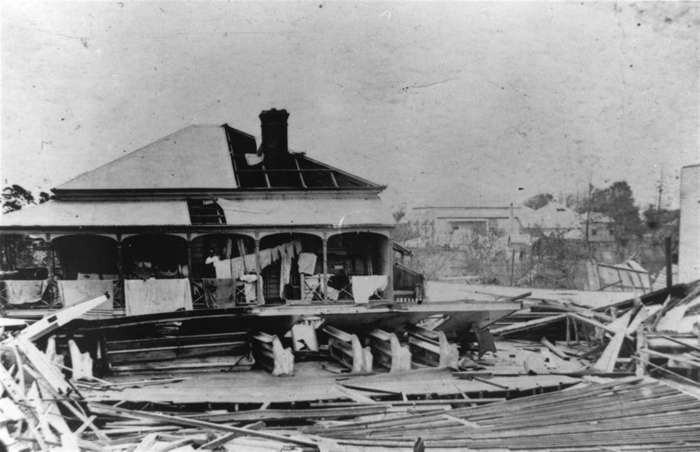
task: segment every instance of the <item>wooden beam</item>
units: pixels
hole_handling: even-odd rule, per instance
[[[301,169],[297,158],[295,155],[294,160],[298,173],[302,187],[306,189],[308,187],[305,181],[302,170]]]
[[[64,325],[88,312],[108,300],[105,295],[68,307],[45,316],[40,320],[27,327],[18,334],[17,338],[32,341],[36,340],[56,329]]]
[[[540,341],[543,345],[549,349],[553,354],[560,358],[564,360],[570,360],[570,357],[549,341],[544,337],[542,337]],[[567,343],[568,345],[568,340]]]
[[[327,246],[328,239],[326,234],[324,233],[322,240],[322,260],[323,264],[322,277],[322,291],[324,300],[328,299],[327,298],[327,284],[328,262],[328,244]]]
[[[498,328],[492,329],[491,332],[494,335],[505,335],[530,329],[536,328],[540,326],[555,322],[566,318],[568,314],[558,314],[542,318],[532,320],[525,322],[513,324]]]
[[[264,304],[263,289],[263,283],[261,279],[261,275],[262,267],[261,269],[260,248],[260,238],[256,236],[255,241],[255,259],[256,269],[255,269],[257,277],[256,286],[256,292],[257,302],[260,306]],[[245,260],[245,256],[243,259]]]
[[[158,413],[134,410],[102,404],[90,404],[107,413],[121,414],[130,417],[146,419],[153,419],[167,423],[189,427],[197,427],[201,428],[243,434],[241,435],[253,436],[306,446],[316,447],[317,443],[313,441],[304,439],[297,437],[289,437],[269,432],[259,431],[222,424],[213,423],[194,419],[168,415]]]

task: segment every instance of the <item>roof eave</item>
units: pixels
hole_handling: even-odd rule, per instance
[[[384,190],[386,186],[364,187],[322,188],[317,189],[301,188],[296,187],[271,189],[267,188],[247,188],[243,189],[207,188],[172,189],[168,188],[158,189],[102,189],[82,190],[52,189],[53,193],[58,201],[90,201],[113,200],[150,200],[157,199],[172,200],[226,198],[240,198],[266,196],[297,195],[316,196],[345,196],[355,197],[359,195],[376,196]]]

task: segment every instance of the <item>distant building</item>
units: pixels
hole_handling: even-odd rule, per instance
[[[590,219],[586,213],[578,215],[582,226],[582,230],[584,234],[582,238],[585,239],[585,232],[586,224],[588,224],[588,242],[599,243],[612,243],[615,239],[613,232],[613,228],[614,220],[607,216],[598,212],[590,212]]]
[[[519,220],[522,226],[530,235],[537,236],[557,237],[575,239],[580,238],[581,226],[580,219],[577,213],[561,204],[557,203],[550,203],[536,210],[524,207],[520,210]]]
[[[407,215],[404,221],[418,237],[407,241],[406,245],[410,247],[439,246],[456,246],[460,240],[472,238],[478,236],[486,236],[494,233],[498,235],[515,236],[522,240],[520,232],[521,228],[517,218],[518,212],[523,208],[504,205],[493,205],[491,206],[422,206],[413,208]]]
[[[515,248],[529,247],[540,236],[573,240],[585,240],[588,234],[588,242],[599,243],[611,243],[615,240],[612,231],[613,219],[599,213],[581,214],[559,203],[551,203],[537,210],[522,206],[497,205],[485,206],[422,206],[412,209],[404,220],[416,237],[404,242],[407,247],[414,248],[433,246],[460,248],[476,237],[494,235],[505,238],[508,245]]]
[[[700,278],[700,164],[684,166],[681,171],[680,206],[680,231],[679,254],[679,282],[691,282]]]

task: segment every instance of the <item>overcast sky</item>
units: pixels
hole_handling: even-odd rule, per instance
[[[2,134],[1,181],[44,190],[192,123],[228,124],[259,136],[258,112],[274,106],[290,111],[290,146],[311,156],[389,186],[385,196],[393,204],[477,204],[516,201],[539,192],[583,192],[590,177],[596,187],[624,178],[631,184],[639,204],[655,203],[659,174],[664,174],[665,203],[677,204],[679,167],[700,162],[699,106],[700,42],[700,5],[688,3],[358,3],[116,2],[38,3],[2,2]]]

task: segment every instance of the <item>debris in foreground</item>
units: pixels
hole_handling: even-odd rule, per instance
[[[307,428],[307,432],[335,439],[339,444],[359,448],[389,448],[410,449],[419,437],[427,450],[435,448],[461,450],[571,450],[628,450],[619,448],[627,446],[642,450],[670,447],[674,450],[691,451],[700,449],[700,399],[651,379],[630,378],[602,384],[590,383],[568,390],[536,395],[482,406],[461,408],[410,415],[397,415],[380,420],[338,423],[332,426]]]
[[[8,333],[1,344],[0,382],[4,391],[0,400],[0,440],[10,450],[91,450],[130,451],[165,450],[371,450],[384,448],[410,450],[417,446],[458,450],[556,450],[649,449],[698,450],[700,446],[700,400],[697,389],[700,360],[697,325],[700,283],[659,291],[634,299],[594,308],[549,300],[533,306],[545,314],[537,320],[495,328],[496,342],[486,329],[475,332],[475,342],[455,344],[439,331],[415,327],[406,329],[404,336],[381,330],[345,332],[327,325],[323,328],[334,343],[294,352],[283,345],[284,337],[261,333],[252,336],[252,347],[239,333],[188,335],[186,343],[169,328],[165,338],[130,339],[134,344],[114,343],[104,356],[83,336],[58,347],[69,361],[56,352],[56,338],[67,339],[66,324],[104,301],[103,296],[54,313],[13,335]],[[261,371],[240,371],[222,363],[221,350],[241,353],[251,348],[258,364],[280,378]],[[214,352],[211,363],[183,362],[188,374],[167,370],[167,356],[179,350]],[[245,389],[231,387],[265,377],[270,393],[258,404],[253,396],[238,399]],[[120,373],[92,375],[106,358],[119,360]],[[151,366],[150,373],[129,376],[128,363]],[[308,398],[283,399],[298,387],[306,383]],[[672,377],[674,385],[648,377]],[[560,340],[562,322],[566,322],[566,340]],[[541,328],[555,328],[560,323],[557,335]],[[218,379],[220,393],[209,384]],[[157,392],[161,400],[148,399]],[[152,367],[161,359],[162,369]]]

